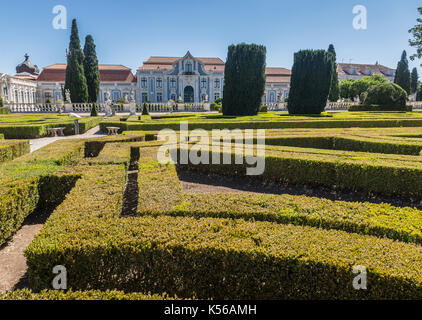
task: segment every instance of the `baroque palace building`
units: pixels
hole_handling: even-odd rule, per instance
[[[153,103],[166,103],[170,100],[178,100],[187,103],[200,103],[207,100],[212,103],[223,95],[225,62],[219,58],[203,58],[195,57],[188,51],[184,57],[164,57],[152,56],[133,74],[131,69],[123,65],[99,65],[100,77],[100,86],[99,103],[104,102],[106,92],[110,92],[112,101],[116,101],[129,95],[133,92],[138,103],[149,101]],[[66,64],[54,64],[46,67],[40,72],[37,66],[31,63],[28,55],[24,55],[26,60],[17,66],[15,77],[0,73],[0,94],[6,103],[44,103],[49,99],[54,103],[63,99],[62,90],[64,86],[66,74]],[[289,96],[291,71],[284,68],[274,68],[268,67],[266,71],[266,82],[263,103],[270,103],[283,102]],[[378,64],[373,65],[361,64],[349,64],[339,63],[337,69],[340,81],[346,79],[358,79],[368,75],[379,74],[393,82],[395,70]]]

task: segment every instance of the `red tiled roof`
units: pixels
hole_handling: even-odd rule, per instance
[[[122,65],[108,65],[100,64],[99,67],[100,74],[100,78],[101,82],[136,82],[136,78],[131,71],[131,69]],[[66,77],[66,64],[54,64],[44,68],[37,80],[39,82],[64,82]]]
[[[360,64],[342,63],[338,63],[337,69],[338,75],[347,75],[366,76],[371,74],[372,71],[372,75],[378,74],[386,76],[393,76],[395,71],[395,70],[382,65],[368,64]]]

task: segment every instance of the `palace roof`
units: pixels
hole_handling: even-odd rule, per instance
[[[133,74],[130,68],[122,65],[113,65],[99,64],[100,78],[101,82],[136,82],[136,78]],[[53,64],[44,68],[37,80],[39,82],[65,82],[66,74],[66,64]]]
[[[376,64],[360,64],[342,63],[338,63],[337,69],[338,75],[365,76],[369,76],[378,74],[385,76],[394,76],[395,70],[382,65]]]

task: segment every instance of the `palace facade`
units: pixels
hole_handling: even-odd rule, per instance
[[[104,102],[106,92],[110,92],[113,102],[128,96],[133,92],[138,103],[149,101],[153,103],[166,103],[170,100],[178,100],[187,103],[200,103],[204,101],[213,102],[217,99],[223,97],[225,62],[219,58],[207,58],[195,57],[188,51],[184,57],[166,57],[152,56],[133,74],[131,69],[123,65],[99,65],[100,77],[100,92],[98,102]],[[54,103],[63,99],[62,92],[66,76],[66,64],[54,64],[43,68],[41,73],[36,65],[32,64],[29,60],[29,56],[25,54],[25,61],[17,66],[15,77],[0,73],[0,94],[6,102],[23,103],[44,103],[49,99]],[[266,69],[266,78],[265,93],[262,99],[264,103],[271,103],[282,102],[289,96],[291,71],[285,68],[270,67]],[[381,65],[351,64],[339,63],[337,69],[340,81],[346,79],[357,79],[370,75],[379,74],[393,82],[395,70]]]

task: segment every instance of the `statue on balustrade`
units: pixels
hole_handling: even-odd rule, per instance
[[[129,107],[130,115],[136,115],[136,105],[135,96],[133,91],[131,91],[130,96]]]
[[[112,104],[112,102],[110,98],[110,92],[107,91],[105,94],[105,100],[104,104],[105,108],[105,112],[107,117],[111,117],[113,115],[113,111],[111,106]]]
[[[71,90],[67,89],[65,91],[65,103],[69,104],[73,103],[71,101],[71,96],[70,91]]]

